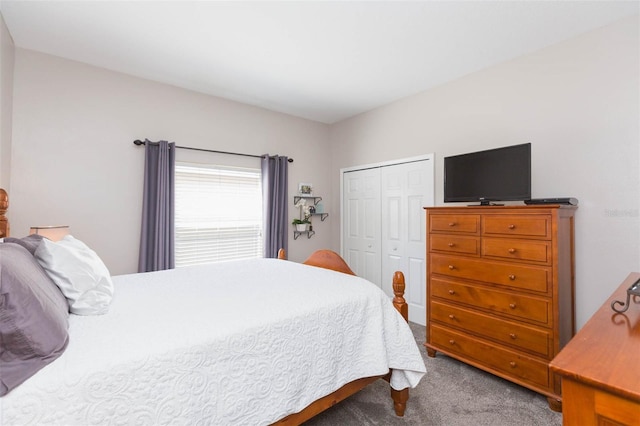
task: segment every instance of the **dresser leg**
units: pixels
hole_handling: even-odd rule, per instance
[[[550,409],[553,411],[558,412],[562,412],[562,400],[556,397],[547,397],[548,404]]]
[[[434,358],[436,355],[436,350],[431,348],[426,348],[427,354],[430,357]]]

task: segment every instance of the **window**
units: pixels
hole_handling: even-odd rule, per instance
[[[218,262],[236,259],[263,257],[262,228],[262,205],[261,170],[186,163],[177,163],[175,170],[175,249],[176,267]]]

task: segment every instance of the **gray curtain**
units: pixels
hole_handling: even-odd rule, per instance
[[[288,210],[287,206],[288,170],[288,158],[285,156],[270,156],[266,154],[262,156],[261,162],[263,197],[264,249],[264,256],[268,258],[276,258],[279,249],[283,248],[287,251],[288,235]]]
[[[162,141],[155,143],[145,139],[145,159],[143,205],[140,249],[138,271],[143,272],[171,269],[175,268],[174,200],[175,144]]]

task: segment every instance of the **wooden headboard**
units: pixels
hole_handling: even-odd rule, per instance
[[[5,214],[6,214],[9,205],[7,192],[4,189],[0,188],[0,238],[9,237],[9,223],[7,218]]]

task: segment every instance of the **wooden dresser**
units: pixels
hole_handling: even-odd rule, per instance
[[[545,395],[552,410],[561,411],[560,378],[550,371],[549,363],[575,333],[574,288],[574,206],[555,205],[523,206],[444,207],[425,208],[427,217],[427,354],[432,357],[439,351],[457,359]]]
[[[640,298],[631,299],[628,310],[623,313],[615,313],[610,306],[613,301],[626,302],[627,289],[640,279],[640,273],[632,273],[628,277],[551,363],[551,370],[562,376],[563,398],[563,424],[567,426],[614,425],[631,425],[640,426]]]

